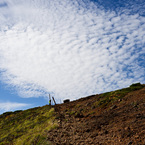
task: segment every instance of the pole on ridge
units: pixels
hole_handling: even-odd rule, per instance
[[[53,99],[55,106],[56,104],[56,102],[53,96],[52,99]]]

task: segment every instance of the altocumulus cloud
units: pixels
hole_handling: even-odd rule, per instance
[[[47,96],[48,92],[54,94],[56,98],[67,98],[74,99],[92,94],[125,87],[135,82],[140,82],[144,83],[145,79],[144,75],[145,71],[144,61],[145,49],[145,18],[137,13],[126,13],[127,7],[117,13],[113,11],[105,10],[96,3],[86,0],[86,2],[79,0],[71,1],[73,0],[35,0],[31,1],[27,0],[5,0],[6,6],[0,9],[0,60],[1,80],[17,90],[20,96],[25,97],[32,97]]]

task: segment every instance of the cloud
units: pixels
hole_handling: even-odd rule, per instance
[[[7,4],[2,2],[1,0],[0,4],[0,8],[8,6],[7,5]]]
[[[95,93],[99,93],[116,89],[130,85],[132,83],[139,81],[143,83],[145,82],[144,74],[145,72],[144,66],[140,63],[140,56],[144,56],[145,52],[145,27],[145,22],[144,17],[137,14],[127,14],[124,12],[118,14],[113,11],[106,11],[96,3],[87,2],[87,4],[82,1],[76,1],[74,2],[65,0],[63,1],[47,1],[34,0],[33,2],[25,1],[13,1],[7,0],[8,7],[6,11],[9,15],[5,18],[4,14],[0,16],[0,20],[3,19],[0,23],[1,24],[0,33],[0,70],[2,71],[1,80],[13,87],[17,90],[20,96],[25,97],[32,97],[47,96],[48,92],[54,94],[56,98],[67,98],[74,99]],[[145,61],[143,57],[141,61]]]
[[[19,109],[21,109],[25,107],[27,107],[31,104],[18,103],[14,102],[8,102],[4,103],[0,102],[0,115],[2,112],[13,111]]]

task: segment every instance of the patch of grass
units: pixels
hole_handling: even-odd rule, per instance
[[[51,106],[46,105],[46,106],[30,109],[23,111],[7,112],[1,115],[0,116],[0,145],[11,144],[18,145],[33,144],[37,145],[41,144],[45,144],[47,145],[48,143],[46,139],[47,137],[47,131],[58,127],[58,125],[56,121],[55,120],[55,115],[54,108],[49,107]]]
[[[70,114],[70,115],[74,115],[75,113],[75,111],[71,111]]]
[[[77,104],[76,107],[77,108],[81,107],[81,104]]]
[[[135,101],[131,103],[131,107],[132,106],[137,108],[138,106],[138,102]]]
[[[111,103],[115,102],[117,100],[121,99],[130,92],[138,90],[143,88],[144,86],[139,83],[135,83],[137,84],[132,84],[130,87],[114,91],[105,93],[100,95],[99,97],[99,101],[96,101],[94,105],[98,107],[102,107],[103,108],[110,104]]]

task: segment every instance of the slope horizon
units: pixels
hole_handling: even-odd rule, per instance
[[[31,109],[39,107],[42,107],[46,105],[49,105],[49,101],[47,99],[45,103],[44,101],[44,104],[42,104],[43,102],[41,102],[41,105],[34,105],[34,104],[33,102],[33,106],[30,107],[26,104],[27,105],[23,104],[20,103],[20,107],[18,104],[13,103],[14,105],[18,105],[17,107],[15,106],[14,107],[19,109],[10,109],[12,110],[9,109],[5,111],[1,112],[0,111],[0,115],[7,112],[13,112],[21,110],[25,111],[23,110]],[[124,87],[116,90],[112,90],[108,92],[104,92],[99,94],[91,94],[88,96],[78,97],[78,99],[72,100],[70,100],[70,102],[77,101],[81,99],[83,99],[87,98],[91,96],[94,96],[104,94],[111,92],[113,92],[121,90],[127,88],[133,85],[136,85],[141,84],[143,86],[145,86],[145,84],[142,84],[139,82],[138,83],[134,83],[128,86],[128,87]],[[56,100],[56,104],[64,104],[63,100],[61,102],[57,102]],[[11,104],[12,103],[9,102],[5,103],[7,106],[11,106]],[[56,105],[55,104],[52,99],[52,106],[51,104],[52,107]],[[70,98],[65,98],[68,99]],[[42,99],[40,100],[42,101]],[[1,104],[2,106],[2,103]]]

